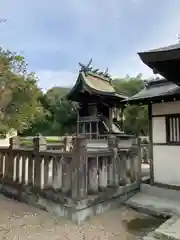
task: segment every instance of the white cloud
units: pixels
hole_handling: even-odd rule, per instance
[[[177,5],[175,4],[171,4],[164,13],[164,15],[162,15],[162,19],[161,23],[157,23],[157,27],[155,29],[154,35],[151,36],[147,41],[140,45],[137,44],[136,48],[137,48],[136,52],[135,52],[123,59],[120,57],[115,60],[112,64],[111,68],[110,68],[112,76],[123,76],[127,74],[134,76],[138,74],[138,73],[142,73],[145,78],[149,78],[154,76],[152,70],[143,63],[142,62],[139,57],[137,53],[143,51],[151,50],[157,48],[173,44],[176,44],[178,41],[178,36],[180,33],[180,25],[179,8],[175,6]],[[148,30],[145,30],[144,33],[145,35]]]
[[[37,72],[37,75],[40,81],[39,82],[39,86],[45,91],[53,87],[60,86],[68,87],[72,86],[75,82],[77,78],[77,73],[75,73],[68,71],[58,71],[46,70],[42,70]]]
[[[95,67],[104,66],[104,68],[109,67],[109,72],[114,76],[123,76],[127,74],[134,76],[141,72],[146,77],[152,76],[152,71],[142,63],[137,54],[137,52],[146,50],[177,42],[177,36],[180,32],[179,4],[179,0],[159,0],[159,11],[160,21],[154,23],[155,27],[147,25],[144,16],[141,19],[141,15],[144,11],[145,3],[155,5],[157,0],[95,0],[62,0],[64,1],[55,0],[47,1],[45,5],[43,0],[13,0],[7,0],[0,3],[0,17],[7,18],[7,23],[1,25],[0,28],[1,45],[7,46],[16,51],[23,51],[28,54],[27,58],[31,58],[31,66],[34,60],[36,65],[39,64],[35,61],[36,55],[41,56],[42,52],[50,53],[50,57],[41,60],[41,69],[37,71],[40,81],[39,83],[43,89],[47,89],[53,86],[67,86],[72,85],[75,81],[78,73],[76,69],[77,66],[72,66],[76,60],[92,56],[94,61]],[[126,41],[126,32],[124,29],[128,28],[131,35],[132,28],[137,28],[137,34],[139,34],[139,40],[143,39],[146,34],[146,41],[132,42],[134,48],[129,51],[127,44],[123,57],[118,47],[122,41]],[[55,59],[56,62],[67,62],[71,62],[66,69],[54,71],[45,67],[43,68],[42,62],[46,62],[46,67],[49,60],[53,63],[51,52],[63,52],[61,59]],[[106,53],[109,49],[110,56]],[[157,15],[152,15],[158,19]],[[67,25],[64,30],[63,25]],[[35,66],[37,70],[40,66]],[[51,26],[47,24],[51,22]],[[137,17],[140,20],[136,21]],[[72,70],[66,70],[67,68]]]

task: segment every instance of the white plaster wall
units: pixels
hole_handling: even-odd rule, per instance
[[[153,163],[154,177],[154,181],[160,183],[178,186],[180,186],[180,146],[159,146],[161,145],[157,146],[157,145],[153,147]]]
[[[164,115],[169,114],[173,114],[180,113],[180,101],[173,101],[175,102],[160,103],[152,104],[152,115],[157,115],[166,114]]]
[[[154,181],[160,183],[171,185],[173,185],[180,186],[180,146],[157,145],[153,145],[153,159]],[[153,143],[166,143],[166,130],[165,117],[155,117],[155,116],[152,118],[153,130]],[[152,107],[152,115],[160,115],[176,114],[180,113],[180,101],[173,101],[175,102],[161,103],[153,104]]]
[[[153,135],[153,143],[166,143],[166,132],[165,117],[153,117],[152,119]]]

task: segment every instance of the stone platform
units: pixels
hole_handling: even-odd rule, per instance
[[[120,186],[117,188],[110,188],[108,191],[99,193],[100,194],[89,195],[85,198],[80,200],[76,200],[68,197],[63,197],[62,193],[58,192],[54,192],[50,189],[42,192],[38,191],[39,192],[33,192],[33,190],[27,186],[22,188],[18,188],[15,184],[13,185],[6,184],[0,184],[0,192],[7,197],[13,198],[19,201],[27,203],[34,206],[38,207],[55,215],[58,217],[65,217],[70,220],[71,220],[77,224],[81,224],[85,220],[89,219],[92,216],[97,215],[111,209],[117,208],[124,204],[126,200],[133,196],[139,189],[139,185],[136,183],[132,184],[128,184],[124,186]]]
[[[158,216],[166,217],[170,217],[174,215],[174,214],[180,216],[180,192],[178,191],[160,188],[148,185],[149,184],[142,184],[141,187],[141,191],[129,199],[126,203],[127,205],[140,211],[144,211],[147,213],[152,214]]]
[[[162,239],[167,240],[169,239],[180,240],[180,191],[165,189],[152,186],[146,184],[142,184],[141,187],[141,191],[133,196],[129,199],[127,200],[126,204],[131,207],[139,211],[143,211],[143,212],[151,214],[155,216],[161,216],[159,217],[169,218],[169,219],[153,232],[149,234],[147,236],[142,239],[147,240],[151,240]]]
[[[144,237],[143,240],[156,240],[160,239],[167,240],[171,239],[174,240],[180,240],[180,218],[178,216],[174,216],[169,219],[153,232]]]

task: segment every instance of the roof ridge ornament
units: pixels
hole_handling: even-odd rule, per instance
[[[80,71],[82,71],[87,72],[92,70],[92,67],[90,67],[92,62],[92,58],[91,58],[87,65],[80,63],[79,64],[81,68]]]
[[[91,66],[92,62],[92,58],[91,58],[87,65],[80,63],[79,62],[80,68],[81,66],[80,72],[84,72],[86,76],[88,74],[86,73],[91,73],[96,75],[98,77],[105,78],[107,78],[103,80],[109,80],[111,83],[111,77],[108,72],[108,68],[105,68],[107,69],[103,72],[101,71],[97,68],[98,69],[93,69]]]

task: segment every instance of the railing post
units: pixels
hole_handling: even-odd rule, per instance
[[[72,188],[71,185],[72,185],[71,182],[72,178],[71,180],[72,168],[72,158],[70,157],[66,157],[64,156],[62,160],[62,192],[66,194],[67,195],[69,195],[69,191],[70,193]]]
[[[68,138],[67,134],[66,134],[63,140],[64,147],[64,151],[67,152],[68,150]]]
[[[119,158],[118,154],[117,141],[116,136],[112,135],[110,135],[108,139],[108,145],[109,149],[112,153],[111,159],[112,165],[112,175],[113,173],[112,183],[109,184],[113,186],[118,186],[119,184],[119,171],[118,173],[119,165]]]
[[[14,175],[14,171],[15,169],[14,170],[15,160],[16,162],[16,166],[18,165],[19,167],[19,164],[17,162],[18,161],[17,156],[16,157],[13,153],[13,149],[17,149],[20,148],[20,140],[18,136],[14,137],[13,137],[9,139],[9,146],[8,153],[5,157],[5,172],[4,174],[6,179],[11,180],[9,181],[13,181]]]
[[[108,157],[101,157],[99,160],[99,166],[98,164],[99,170],[99,188],[102,192],[103,191],[107,189],[107,178],[108,176],[107,171],[108,161]]]
[[[62,171],[63,157],[61,156],[62,157],[56,156],[58,157],[54,157],[53,162],[53,178],[52,185],[54,189],[61,189],[62,187]]]
[[[19,149],[20,147],[20,138],[17,136],[13,137],[12,136],[9,140],[9,148],[12,149]]]
[[[88,192],[91,194],[96,194],[99,190],[98,182],[99,178],[98,174],[99,172],[98,173],[99,163],[99,159],[96,155],[96,157],[89,158],[88,161],[88,176],[89,180],[88,187]]]
[[[87,159],[86,142],[85,138],[79,137],[77,137],[73,151],[72,158],[72,197],[76,199],[86,197],[87,195]]]
[[[45,177],[46,173],[44,171],[43,175],[42,175],[42,171],[41,167],[43,158],[42,160],[41,156],[40,153],[41,151],[45,151],[47,148],[46,141],[43,137],[39,136],[37,136],[33,138],[34,155],[34,164],[33,162],[34,170],[34,185],[37,187],[41,187],[42,185],[42,181],[41,183],[42,176],[43,176]],[[44,169],[45,170],[45,167],[44,165]]]

